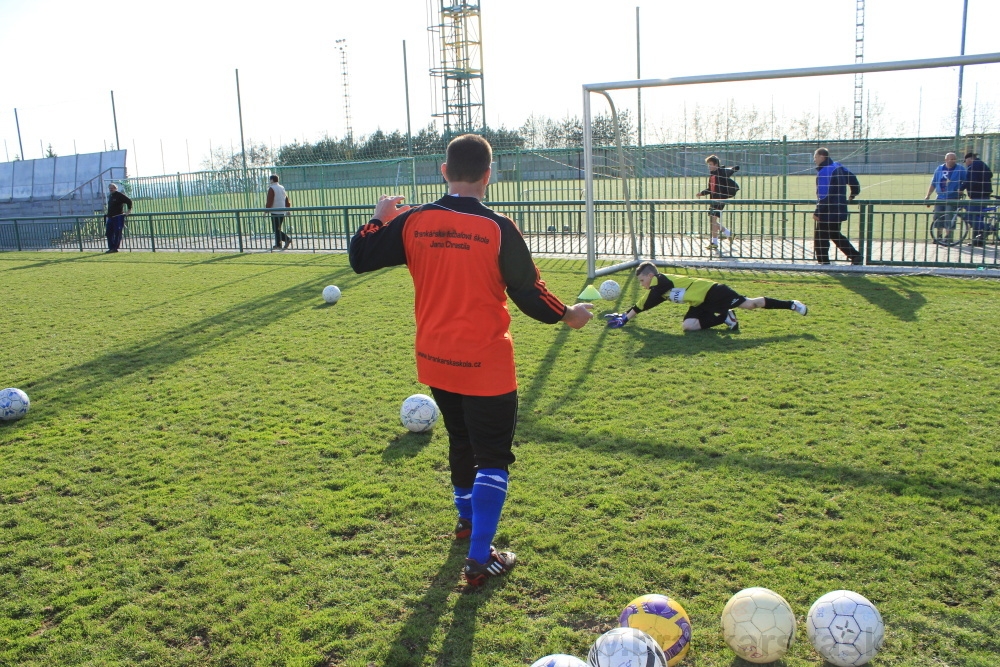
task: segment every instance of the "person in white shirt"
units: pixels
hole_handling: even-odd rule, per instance
[[[279,184],[279,176],[271,175],[265,208],[272,210],[271,216],[275,237],[275,244],[271,250],[288,249],[292,244],[292,240],[282,229],[283,222],[287,214],[287,209],[291,207],[291,203],[284,187]]]

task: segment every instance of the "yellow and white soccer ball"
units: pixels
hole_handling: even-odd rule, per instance
[[[689,650],[692,637],[692,628],[690,618],[679,602],[665,595],[655,594],[647,594],[632,600],[623,610],[619,619],[621,626],[634,628],[642,631],[653,637],[659,645],[667,659],[667,667],[672,667],[682,661]]]
[[[721,618],[724,640],[737,655],[747,661],[758,664],[773,662],[783,657],[793,643],[796,632],[796,620],[790,605],[781,595],[767,588],[751,587],[740,591],[731,597],[723,610]]]

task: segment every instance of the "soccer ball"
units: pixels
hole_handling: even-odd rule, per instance
[[[323,298],[326,303],[333,304],[337,303],[341,295],[341,290],[337,286],[331,285],[324,288],[322,294]]]
[[[729,599],[722,613],[723,636],[726,642],[738,656],[752,663],[768,663],[778,660],[788,651],[794,640],[796,629],[796,620],[789,603],[779,594],[766,588],[754,587],[741,590]]]
[[[587,667],[587,664],[578,658],[564,654],[554,654],[539,659],[530,666],[533,667]]]
[[[620,625],[641,630],[653,637],[662,649],[668,666],[672,667],[683,660],[688,651],[692,635],[692,629],[690,619],[683,607],[676,601],[664,595],[650,594],[638,597],[628,604],[620,615]]]
[[[807,634],[814,648],[825,660],[838,667],[854,667],[865,664],[876,655],[884,640],[884,625],[880,614],[875,605],[862,595],[848,590],[838,590],[822,595],[811,607],[807,616]]]
[[[25,416],[30,407],[30,401],[27,395],[19,389],[15,388],[5,388],[0,393],[0,420],[7,421],[12,421],[17,420]]]
[[[638,664],[647,667],[666,667],[667,661],[657,642],[649,635],[639,629],[619,627],[606,632],[597,639],[590,649],[587,662],[588,667],[633,667]]]
[[[621,292],[619,284],[613,280],[605,280],[600,286],[598,290],[600,293],[603,299],[612,301],[618,298]]]
[[[404,400],[401,408],[400,417],[402,425],[412,432],[419,433],[429,431],[439,418],[439,411],[438,407],[432,398],[423,394],[414,394]]]

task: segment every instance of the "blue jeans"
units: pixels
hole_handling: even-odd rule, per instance
[[[106,226],[106,235],[109,251],[117,251],[122,241],[125,222],[125,214],[107,217]]]

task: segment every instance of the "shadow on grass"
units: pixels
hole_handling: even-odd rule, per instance
[[[832,277],[844,288],[864,298],[871,304],[878,307],[902,321],[914,321],[918,320],[917,313],[926,303],[926,298],[918,291],[909,287],[907,278],[901,277],[889,279],[889,286],[884,286],[884,281],[876,282],[865,276],[858,276],[833,273]]]
[[[145,382],[158,372],[177,363],[243,339],[250,334],[303,309],[310,308],[317,296],[317,280],[309,280],[260,298],[245,302],[226,311],[164,332],[132,345],[110,351],[89,361],[66,368],[28,383],[24,388],[29,394],[45,400],[43,414],[62,411],[90,402],[90,397],[108,385],[125,381]],[[346,277],[342,282],[346,289],[363,284],[375,273],[361,276]],[[191,299],[190,294],[179,299]]]
[[[434,664],[451,667],[466,667],[472,664],[472,652],[478,610],[498,588],[504,585],[504,579],[488,583],[482,590],[470,590],[460,582],[460,573],[465,561],[466,543],[454,543],[446,561],[442,564],[423,596],[411,606],[411,612],[392,644],[384,664],[390,667],[398,667],[423,665],[430,640],[441,623],[441,617],[447,612],[450,595],[458,589],[462,592],[454,606],[451,623],[442,645],[440,654]]]
[[[423,433],[412,433],[408,432],[399,434],[390,440],[388,446],[383,452],[382,459],[387,462],[395,461],[406,458],[412,458],[419,454],[426,446],[430,444],[432,436],[431,432]]]
[[[10,267],[8,270],[12,271],[47,267],[52,265],[83,260],[92,258],[95,256],[89,253],[77,253],[76,255],[67,257],[61,257],[57,259],[48,259],[35,262],[31,264]]]
[[[746,470],[771,476],[776,475],[791,479],[807,480],[813,485],[824,484],[863,487],[881,487],[885,492],[895,495],[915,495],[937,499],[960,499],[967,505],[986,506],[1000,505],[1000,488],[970,483],[951,478],[919,473],[906,474],[858,468],[848,461],[841,465],[804,460],[792,460],[738,452],[719,451],[710,445],[703,447],[665,443],[661,440],[602,436],[600,440],[593,440],[587,444],[576,444],[582,449],[632,456],[674,460],[696,466],[701,469],[729,468]],[[540,426],[529,411],[519,420],[519,432],[526,438],[539,442],[567,442],[567,430]]]
[[[722,353],[733,353],[774,344],[786,343],[799,340],[816,341],[815,335],[808,333],[801,333],[755,338],[743,337],[740,332],[732,332],[724,328],[717,328],[687,333],[681,332],[674,334],[637,326],[632,328],[626,327],[622,330],[642,346],[631,354],[638,358],[654,358],[662,356],[697,356],[703,352]]]

